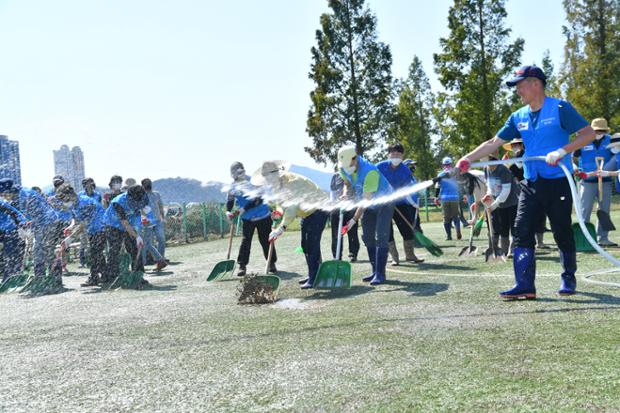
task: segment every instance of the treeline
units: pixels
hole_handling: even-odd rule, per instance
[[[523,64],[539,64],[549,78],[547,89],[550,95],[570,100],[587,119],[603,116],[613,125],[620,124],[620,0],[563,0],[567,23],[562,29],[565,36],[564,57],[560,69],[556,71],[547,50],[539,62],[521,62],[525,43],[523,39],[510,40],[511,29],[506,26],[505,0],[454,0],[448,15],[449,36],[439,39],[439,51],[433,55],[434,70],[442,87],[440,91],[433,91],[420,59],[414,55],[406,79],[396,79],[391,75],[392,55],[389,46],[378,38],[376,17],[362,0],[328,0],[330,11],[320,16],[320,27],[316,32],[316,45],[310,50],[312,59],[309,76],[316,85],[310,94],[311,104],[307,120],[307,131],[313,143],[304,149],[318,162],[335,163],[337,149],[345,143],[355,143],[360,152],[371,159],[384,157],[384,153],[377,153],[389,142],[397,140],[403,142],[408,155],[418,160],[417,177],[425,180],[436,173],[438,159],[445,155],[459,157],[494,135],[511,112],[519,106],[518,97],[503,84],[517,67]]]

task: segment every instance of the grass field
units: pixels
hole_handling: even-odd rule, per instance
[[[387,284],[374,288],[359,281],[370,269],[364,253],[354,265],[354,285],[349,291],[300,291],[297,281],[304,273],[304,257],[294,252],[300,233],[291,232],[278,241],[279,266],[283,283],[278,302],[272,305],[242,306],[236,303],[237,279],[207,284],[206,277],[215,262],[225,257],[225,239],[169,249],[168,257],[176,263],[160,276],[147,275],[154,287],[150,290],[105,292],[78,287],[84,276],[65,277],[68,291],[57,295],[26,299],[16,294],[0,295],[0,346],[2,350],[0,412],[167,412],[208,411],[252,412],[275,411],[340,412],[473,411],[620,411],[620,289],[578,282],[579,294],[570,298],[557,297],[560,267],[556,252],[546,252],[538,256],[538,301],[504,303],[498,299],[497,292],[513,285],[511,263],[486,265],[482,257],[461,258],[456,255],[467,241],[439,242],[445,255],[437,259],[419,250],[425,264],[389,267]],[[579,275],[610,268],[609,264],[596,254],[578,254]],[[424,224],[425,233],[435,240],[444,240],[440,224]],[[264,270],[264,262],[255,243],[250,270]],[[618,273],[599,276],[595,279],[620,282]],[[486,238],[474,241],[482,252],[486,247]],[[323,237],[323,254],[329,251],[328,236]]]

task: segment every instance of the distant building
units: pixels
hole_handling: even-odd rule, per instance
[[[70,184],[76,191],[76,192],[81,190],[81,183],[85,176],[84,159],[82,150],[78,146],[74,147],[70,150],[67,145],[62,145],[59,150],[54,150],[54,165],[55,175],[62,175],[66,183]]]
[[[15,184],[21,185],[21,170],[19,150],[19,142],[10,140],[4,135],[0,135],[0,178],[11,178]]]

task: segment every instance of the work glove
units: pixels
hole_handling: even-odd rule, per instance
[[[141,236],[137,236],[136,241],[136,245],[138,249],[140,249],[144,246],[144,242]]]
[[[63,236],[66,237],[70,236],[72,231],[72,228],[68,227],[63,230]]]
[[[546,163],[552,166],[557,166],[558,162],[568,153],[562,148],[558,148],[557,150],[550,152],[546,155],[546,160],[545,158]]]
[[[441,204],[440,200],[438,199],[440,198],[435,198],[434,202],[437,207],[439,207]]]
[[[491,194],[487,194],[482,197],[481,202],[483,203],[484,207],[490,210],[491,211],[493,211],[497,206],[498,205],[493,202],[493,197]]]
[[[273,242],[274,241],[282,235],[284,231],[284,228],[280,226],[276,229],[272,231],[271,232],[269,235],[269,242]]]
[[[236,216],[237,215],[236,212],[228,211],[226,213],[226,217],[228,221],[232,221]]]
[[[468,158],[464,157],[457,161],[456,166],[460,171],[461,173],[465,173],[469,171],[471,165],[471,161]]]
[[[353,218],[349,220],[345,226],[343,226],[341,231],[342,235],[345,235],[351,228],[357,224],[357,221]]]

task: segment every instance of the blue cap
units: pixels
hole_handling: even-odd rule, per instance
[[[506,82],[506,86],[512,87],[521,81],[529,77],[538,78],[543,82],[543,85],[546,85],[546,77],[543,71],[538,67],[534,65],[529,65],[527,66],[523,66],[515,71],[514,77]]]
[[[13,187],[13,180],[9,178],[4,178],[0,179],[0,193],[3,193],[10,192]]]

